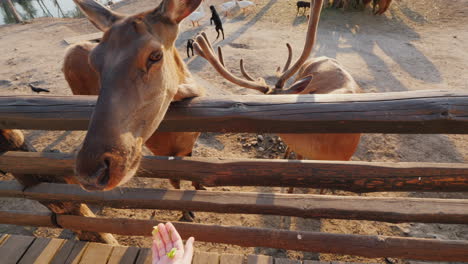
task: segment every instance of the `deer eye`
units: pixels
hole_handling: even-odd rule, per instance
[[[152,53],[151,53],[149,57],[148,58],[148,66],[150,66],[155,63],[159,62],[163,57],[163,53],[161,51],[157,51]]]

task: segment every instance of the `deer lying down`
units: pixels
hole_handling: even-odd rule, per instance
[[[106,191],[123,184],[133,177],[139,167],[142,147],[145,143],[154,155],[167,156],[190,156],[195,142],[200,133],[165,133],[155,132],[163,118],[171,102],[205,94],[204,90],[195,83],[174,45],[178,32],[180,22],[198,8],[202,0],[163,0],[157,8],[136,15],[128,16],[111,11],[93,0],[73,0],[96,27],[105,32],[100,44],[80,43],[69,48],[64,59],[63,72],[73,94],[86,95],[99,95],[83,145],[77,156],[75,179],[84,189]],[[184,213],[185,220],[191,220],[192,216],[188,211]],[[180,182],[175,180],[171,182],[175,188],[180,188]],[[192,183],[198,189],[203,189],[198,183]]]
[[[291,46],[287,44],[289,55],[285,66],[282,72],[278,68],[279,79],[273,89],[267,86],[264,79],[260,78],[256,81],[245,70],[242,58],[240,64],[241,71],[245,79],[236,77],[225,68],[222,61],[222,52],[218,46],[219,59],[217,58],[213,49],[205,34],[197,36],[194,47],[198,54],[205,59],[226,79],[233,83],[243,87],[257,90],[267,94],[345,94],[360,93],[361,90],[351,75],[334,59],[323,57],[308,59],[315,42],[318,23],[323,0],[316,0],[311,11],[311,17],[309,21],[307,37],[302,54],[293,66],[289,68],[292,56]],[[360,134],[279,134],[286,144],[301,158],[316,160],[349,160],[355,152],[360,140]],[[297,72],[295,82],[287,89],[283,89],[285,82]]]

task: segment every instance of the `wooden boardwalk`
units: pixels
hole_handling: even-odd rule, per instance
[[[129,263],[140,264],[151,264],[151,252],[149,248],[144,248],[117,246],[112,246],[104,244],[74,240],[67,240],[52,238],[39,238],[28,236],[0,234],[0,263],[5,264],[42,264],[46,263],[55,264],[98,264],[102,263],[109,264],[125,264]],[[193,264],[322,264],[331,262],[323,262],[306,260],[304,261],[285,259],[259,255],[245,255],[222,254],[203,252],[195,252]],[[332,262],[336,264],[340,262]]]

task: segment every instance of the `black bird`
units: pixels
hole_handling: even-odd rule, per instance
[[[212,16],[210,20],[210,24],[211,26],[214,21],[215,27],[215,31],[216,29],[217,35],[216,40],[219,38],[220,32],[221,31],[223,38],[224,41],[224,32],[221,19],[220,18],[214,6],[212,5],[211,4],[210,9],[212,13]]]
[[[40,92],[44,92],[48,93],[51,92],[47,89],[40,88],[38,87],[33,86],[35,85],[29,84],[29,86],[33,92],[35,92],[39,94]]]
[[[193,46],[194,40],[192,39],[188,39],[187,42],[187,54],[188,58],[190,58],[190,54],[189,52],[191,49],[192,56],[194,56]]]

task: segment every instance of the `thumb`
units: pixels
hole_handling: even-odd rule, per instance
[[[193,245],[194,241],[194,237],[190,237],[186,242],[185,247],[183,259],[184,259],[184,263],[191,263],[192,261],[193,256],[194,252]]]

